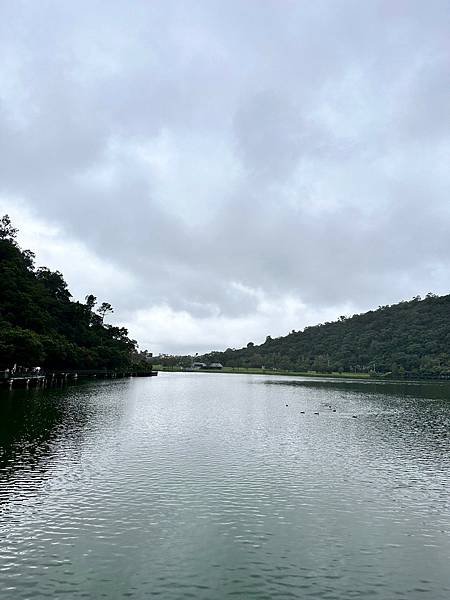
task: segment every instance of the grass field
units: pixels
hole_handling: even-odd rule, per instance
[[[374,376],[366,373],[341,373],[337,372],[327,373],[322,373],[313,371],[303,372],[297,371],[279,370],[255,368],[231,367],[225,367],[222,369],[202,369],[194,372],[213,373],[231,373],[250,374],[273,375],[293,376],[346,378],[367,379]],[[154,369],[160,371],[181,372],[188,371],[181,367],[170,367],[159,365],[154,365]]]

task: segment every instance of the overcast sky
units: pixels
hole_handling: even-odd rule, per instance
[[[183,353],[237,347],[319,322],[429,292],[450,292],[450,5],[448,0],[318,0],[124,1],[0,0],[0,214],[9,213],[20,230],[20,244],[36,251],[37,262],[62,271],[76,299],[92,293],[115,306],[114,322],[125,324],[141,346],[154,352]]]

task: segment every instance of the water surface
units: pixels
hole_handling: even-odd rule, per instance
[[[2,599],[77,598],[252,599],[316,598],[344,600],[358,598],[447,600],[450,596],[450,485],[450,386],[446,384],[401,384],[217,374],[160,374],[158,378],[106,381],[44,391],[20,390],[0,393],[0,595]]]

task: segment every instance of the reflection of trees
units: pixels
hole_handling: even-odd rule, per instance
[[[323,391],[323,402],[331,402],[338,407],[337,413],[349,411],[354,412],[361,408],[364,416],[364,425],[355,429],[354,434],[364,440],[365,446],[368,436],[374,436],[370,444],[375,452],[381,448],[396,447],[403,445],[409,455],[421,458],[428,456],[432,457],[430,465],[450,450],[449,426],[450,386],[449,382],[415,382],[382,382],[351,380],[315,379],[310,380],[282,381],[278,380],[266,382],[267,384],[296,387],[300,390]]]
[[[22,462],[25,457],[29,467],[35,467],[42,456],[47,453],[51,442],[55,436],[58,428],[64,420],[65,407],[62,403],[56,402],[47,394],[37,391],[15,390],[11,392],[1,392],[0,400],[0,477],[7,475],[17,464]]]
[[[80,382],[75,385],[57,388],[0,390],[0,504],[6,501],[15,486],[13,480],[17,477],[19,482],[22,471],[26,477],[26,486],[39,485],[44,480],[52,476],[56,461],[61,458],[74,466],[82,459],[85,442],[93,437],[103,438],[108,431],[116,433],[119,422],[126,413],[128,405],[123,399],[130,385],[130,381],[121,379],[96,382]]]
[[[10,479],[21,469],[36,470],[43,474],[47,469],[47,464],[45,460],[51,454],[55,442],[68,428],[69,423],[73,423],[75,419],[79,421],[85,421],[87,416],[78,404],[74,415],[74,406],[67,399],[67,389],[31,390],[0,391],[0,483]],[[5,500],[5,491],[8,486],[3,486],[0,502]]]
[[[329,378],[331,379],[315,379],[291,380],[282,381],[278,380],[264,382],[270,385],[285,385],[297,387],[338,391],[349,393],[378,395],[394,398],[404,397],[407,398],[415,398],[435,400],[450,400],[450,383],[446,382],[415,382],[363,381],[355,379],[340,380]]]

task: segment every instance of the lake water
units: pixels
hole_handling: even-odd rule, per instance
[[[43,391],[21,390],[0,393],[0,599],[72,598],[253,599],[423,599],[450,599],[450,386],[446,384],[396,384],[237,375],[160,373],[158,378],[106,381]]]

